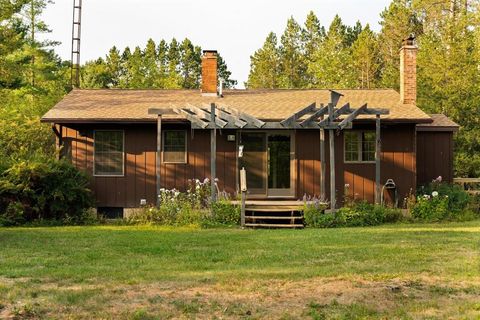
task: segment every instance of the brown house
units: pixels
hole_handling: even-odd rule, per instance
[[[348,195],[353,198],[379,202],[385,197],[386,201],[394,202],[392,189],[383,190],[386,183],[390,186],[394,185],[399,203],[419,186],[441,176],[447,181],[453,180],[453,133],[459,127],[444,115],[428,115],[416,106],[416,46],[409,40],[401,50],[401,93],[394,90],[223,90],[217,86],[216,51],[205,51],[202,63],[202,90],[74,90],[42,117],[42,121],[52,123],[63,153],[75,166],[89,173],[98,208],[135,208],[145,204],[154,204],[160,188],[185,190],[190,179],[218,178],[218,188],[234,195],[239,189],[239,171],[243,166],[247,172],[248,198],[253,199],[301,199],[306,196],[336,200]]]

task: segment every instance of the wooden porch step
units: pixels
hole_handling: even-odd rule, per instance
[[[252,227],[271,228],[304,228],[304,225],[302,224],[264,224],[250,223],[246,223],[245,226],[248,227]]]
[[[292,206],[254,206],[250,205],[245,207],[246,212],[247,211],[266,212],[286,212],[299,211],[303,211],[303,205],[302,207]]]
[[[250,219],[269,220],[290,220],[294,219],[296,220],[303,219],[303,216],[245,216],[246,219]]]

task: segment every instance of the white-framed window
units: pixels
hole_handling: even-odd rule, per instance
[[[164,130],[163,133],[163,141],[162,146],[163,148],[162,153],[162,162],[167,163],[187,163],[187,134],[185,130]]]
[[[376,135],[374,131],[344,131],[344,161],[348,163],[349,162],[375,162],[376,144]]]
[[[94,176],[124,176],[124,131],[120,130],[96,130],[94,133]]]

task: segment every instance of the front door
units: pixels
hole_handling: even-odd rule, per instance
[[[295,195],[294,191],[293,154],[293,141],[291,133],[279,133],[273,132],[269,133],[263,132],[245,132],[241,133],[240,144],[243,148],[243,154],[240,158],[239,164],[240,168],[245,167],[247,174],[247,185],[250,196],[261,198],[262,197],[291,197]]]

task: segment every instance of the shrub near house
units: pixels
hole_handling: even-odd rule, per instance
[[[471,196],[458,185],[452,185],[444,183],[440,181],[433,181],[432,183],[420,189],[415,205],[411,208],[412,216],[416,219],[422,221],[431,221],[433,222],[445,220],[469,220],[477,218],[480,213],[475,203],[478,199],[475,197]]]
[[[71,224],[82,223],[88,215],[87,209],[93,207],[93,199],[88,188],[89,181],[86,175],[79,171],[66,161],[59,161],[47,159],[38,159],[25,162],[19,162],[14,164],[8,169],[0,173],[0,225],[17,225],[42,220],[54,221],[65,224]]]
[[[443,183],[441,181],[435,181],[419,190],[419,194],[411,201],[409,201],[408,205],[411,216],[404,216],[400,210],[371,204],[364,202],[347,201],[345,206],[334,213],[324,213],[323,208],[314,203],[306,206],[304,213],[306,226],[321,228],[372,226],[387,223],[417,221],[424,222],[457,221],[463,221],[472,220],[480,218],[480,198],[471,196],[459,186]]]
[[[189,181],[189,186],[187,192],[181,192],[175,189],[170,190],[164,189],[160,189],[159,200],[160,205],[157,207],[147,207],[128,218],[129,223],[152,224],[178,226],[193,225],[197,225],[205,227],[232,225],[238,225],[240,218],[240,211],[238,206],[231,204],[229,195],[225,193],[219,193],[218,201],[211,203],[210,180],[207,178],[202,181],[197,179]]]
[[[306,225],[311,227],[320,228],[351,227],[366,226],[373,226],[388,223],[392,223],[400,221],[403,219],[401,211],[399,209],[387,208],[362,201],[360,202],[353,202],[333,213],[327,213],[315,206],[309,205],[305,207],[304,215]]]

